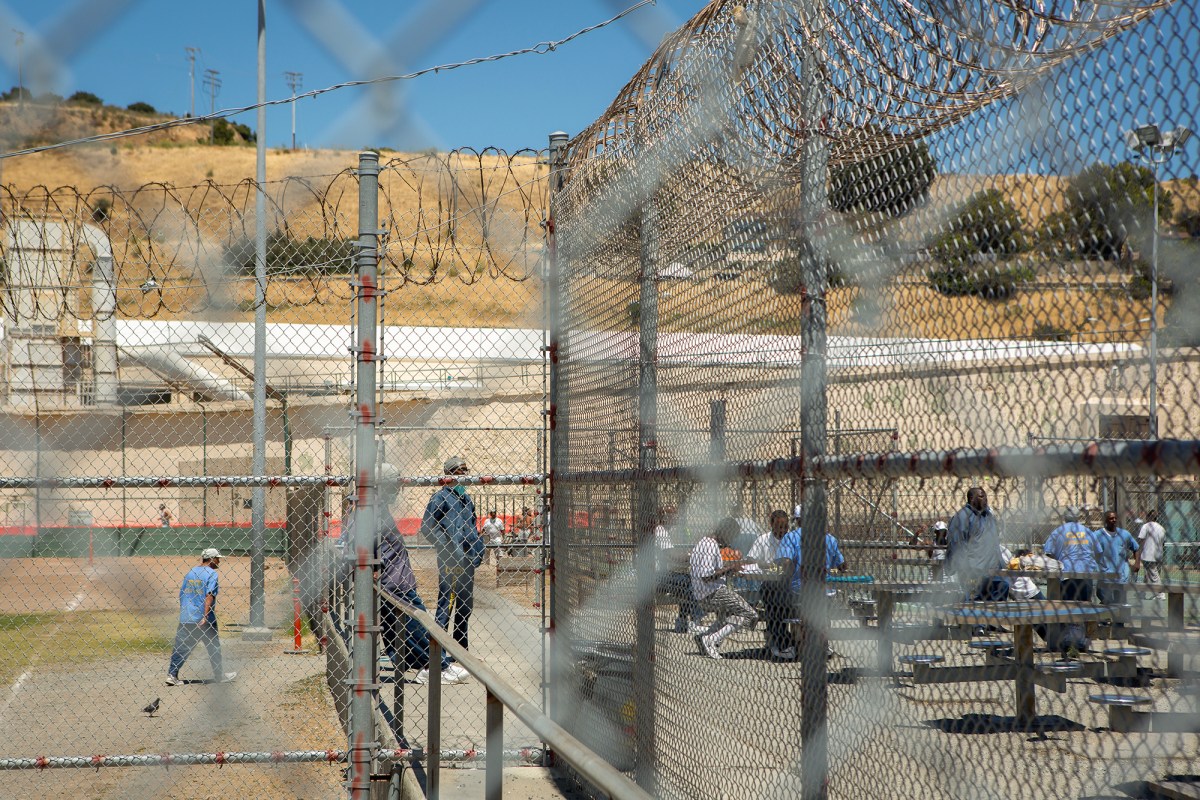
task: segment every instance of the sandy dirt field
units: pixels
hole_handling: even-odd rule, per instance
[[[0,747],[6,757],[69,755],[257,751],[344,748],[345,741],[323,682],[324,658],[318,655],[288,656],[291,617],[290,582],[277,559],[267,569],[267,623],[277,629],[269,642],[243,640],[234,623],[248,621],[249,560],[230,557],[221,563],[222,586],[218,610],[226,669],[239,671],[236,682],[213,685],[204,651],[195,652],[181,672],[185,685],[165,687],[166,655],[132,648],[115,629],[103,657],[76,661],[59,658],[51,631],[38,630],[28,638],[24,671],[0,694],[0,726],[7,732]],[[0,614],[53,613],[53,625],[69,626],[71,614],[103,613],[144,615],[162,636],[173,636],[179,580],[195,560],[190,558],[99,559],[91,570],[82,559],[14,559],[0,562]],[[144,768],[68,769],[0,774],[0,797],[163,798],[245,797],[326,798],[342,796],[340,766],[310,765]],[[153,719],[140,710],[157,696],[162,703]]]

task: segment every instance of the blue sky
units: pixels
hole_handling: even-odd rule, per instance
[[[297,103],[297,136],[300,146],[353,148],[377,146],[407,149],[497,146],[507,150],[544,146],[549,132],[560,128],[573,134],[596,118],[652,51],[663,34],[678,27],[705,5],[703,0],[660,0],[613,25],[584,37],[548,55],[531,55],[387,85],[388,89],[349,88]],[[113,106],[145,101],[162,111],[183,115],[189,106],[188,46],[200,48],[195,64],[195,108],[205,114],[211,103],[203,82],[206,68],[220,71],[217,109],[250,105],[256,100],[257,3],[250,0],[207,0],[203,2],[152,2],[148,0],[0,0],[0,89],[17,85],[19,55],[27,88],[68,95],[77,90],[91,91]],[[402,3],[373,0],[267,0],[267,98],[290,96],[284,71],[302,72],[303,91],[380,74],[397,74],[430,66],[509,51],[560,38],[620,13],[638,0],[412,0]],[[285,105],[268,111],[266,142],[273,147],[291,143],[291,113]],[[254,111],[235,119],[255,127]],[[372,52],[383,54],[384,63],[365,61]],[[374,113],[391,105],[395,115]],[[26,33],[21,47],[14,29]]]

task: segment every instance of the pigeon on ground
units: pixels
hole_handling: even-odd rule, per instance
[[[142,709],[142,712],[147,714],[152,718],[160,705],[160,698],[155,698],[152,702]]]

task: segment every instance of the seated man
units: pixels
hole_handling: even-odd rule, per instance
[[[764,608],[766,645],[772,656],[781,659],[791,659],[795,657],[794,648],[789,651],[790,639],[783,621],[790,615],[790,574],[781,570],[775,580],[763,580],[761,586],[761,598]],[[785,510],[774,510],[769,517],[770,530],[757,538],[747,555],[750,562],[744,568],[743,572],[762,573],[766,570],[775,570],[781,543],[788,530],[788,516]]]
[[[1062,562],[1064,572],[1088,573],[1100,573],[1100,562],[1104,557],[1100,543],[1092,531],[1078,521],[1080,509],[1069,505],[1063,512],[1063,524],[1052,531],[1043,548],[1044,554]],[[1061,635],[1056,645],[1069,659],[1088,648],[1089,643],[1083,623],[1069,623],[1061,627]],[[1095,582],[1090,578],[1071,578],[1062,580],[1062,600],[1067,601],[1091,602]]]
[[[784,645],[770,653],[773,657],[789,661],[796,657],[795,644],[786,630],[783,621],[790,618],[803,619],[805,615],[798,605],[802,583],[802,529],[798,527],[784,534],[777,553],[777,563],[785,576],[783,585],[787,590],[778,601],[778,606],[769,612],[777,617]],[[824,539],[824,555],[823,576],[828,577],[832,570],[844,568],[845,562],[836,537],[826,532]],[[826,657],[831,657],[835,653],[827,643]]]
[[[721,549],[728,546],[739,529],[737,521],[728,517],[720,521],[711,535],[700,539],[692,551],[689,561],[693,593],[702,608],[717,615],[716,621],[706,630],[694,636],[702,652],[715,660],[720,658],[719,645],[736,630],[753,626],[757,621],[758,615],[749,604],[726,585],[727,576],[741,570],[741,561],[725,564],[721,556]]]
[[[701,630],[700,622],[704,615],[692,593],[690,571],[684,554],[684,563],[680,563],[680,557],[675,554],[683,551],[674,547],[668,527],[674,520],[674,508],[666,507],[660,510],[657,524],[654,530],[655,543],[654,554],[657,579],[656,592],[679,602],[679,610],[673,627],[676,633],[697,633]]]

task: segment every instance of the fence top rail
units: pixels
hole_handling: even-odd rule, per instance
[[[584,777],[610,796],[638,800],[652,800],[651,796],[624,774],[615,768],[547,716],[534,704],[483,662],[457,643],[448,631],[438,626],[433,616],[402,601],[381,588],[379,596],[408,616],[422,624],[433,638],[465,669],[485,686],[486,690],[497,699]]]
[[[1058,445],[864,453],[817,457],[807,461],[803,456],[765,461],[749,461],[643,470],[633,469],[560,472],[555,477],[559,482],[576,484],[623,484],[639,481],[674,483],[717,481],[767,481],[805,477],[858,479],[1015,477],[1042,478],[1049,476],[1131,476],[1161,477],[1200,474],[1200,440],[1163,440],[1097,440],[1074,446]]]

